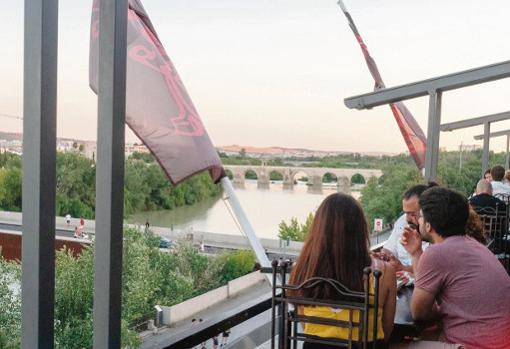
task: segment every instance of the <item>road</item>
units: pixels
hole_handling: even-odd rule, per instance
[[[16,223],[0,222],[0,231],[4,230],[22,232],[21,225]],[[73,230],[71,226],[69,229],[65,229],[59,228],[56,229],[56,235],[60,236],[69,237],[73,237],[74,232],[74,228]]]

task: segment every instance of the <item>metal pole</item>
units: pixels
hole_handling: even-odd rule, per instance
[[[460,149],[459,160],[459,173],[461,173],[462,169],[462,154],[463,150],[462,141],[460,147],[459,151]]]
[[[437,171],[439,152],[439,140],[441,117],[441,107],[442,91],[431,91],[429,94],[429,111],[428,120],[427,143],[427,148],[425,170],[425,179],[429,181],[435,180],[437,176]]]
[[[229,202],[235,216],[247,238],[255,254],[257,259],[262,267],[270,267],[271,265],[263,247],[260,242],[256,236],[255,232],[248,219],[238,199],[234,189],[230,180],[228,177],[224,177],[221,179],[221,183],[226,193],[226,198]]]
[[[127,0],[100,1],[99,69],[98,100],[98,130],[96,188],[96,233],[94,270],[94,323],[93,344],[94,348],[117,349],[121,347],[121,318],[123,223],[124,150],[126,77]]]
[[[22,224],[22,348],[27,349],[54,348],[54,298],[55,276],[55,201],[56,179],[56,131],[58,12],[58,0],[25,0],[24,32],[24,87],[23,106],[24,110],[23,133],[23,146],[22,209],[23,213]]]
[[[482,177],[483,179],[484,171],[488,169],[489,151],[489,144],[490,140],[489,136],[490,132],[490,124],[491,123],[488,122],[484,123],[484,137],[483,144],[482,163],[482,167],[481,174],[482,172]]]
[[[507,133],[506,150],[505,167],[507,169],[509,169],[510,167],[509,148],[510,142],[510,132],[508,135]]]

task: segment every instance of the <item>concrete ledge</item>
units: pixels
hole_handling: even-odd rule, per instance
[[[256,284],[265,280],[265,276],[258,271],[246,275],[228,282],[227,286],[228,288],[228,297],[233,297],[235,296],[244,290]]]
[[[164,325],[170,326],[182,320],[189,318],[195,314],[199,313],[210,307],[237,295],[247,289],[261,282],[265,282],[265,275],[257,271],[231,281],[227,285],[208,292],[199,296],[195,297],[173,306],[161,306],[163,313],[163,319],[162,321]]]
[[[162,306],[163,312],[163,324],[167,325],[169,326],[189,317],[215,304],[223,301],[228,298],[228,286],[221,287],[173,306],[169,307]]]

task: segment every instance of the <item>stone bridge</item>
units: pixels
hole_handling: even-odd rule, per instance
[[[268,188],[270,183],[270,173],[275,172],[280,173],[283,178],[283,187],[286,189],[291,189],[298,178],[295,178],[297,174],[302,174],[307,177],[311,189],[320,190],[322,187],[324,175],[329,174],[335,175],[337,179],[337,187],[339,191],[349,193],[351,186],[353,176],[358,175],[362,176],[365,182],[372,177],[378,178],[382,176],[382,171],[378,169],[361,169],[339,168],[305,167],[263,166],[247,165],[224,165],[225,170],[231,172],[233,176],[233,183],[237,186],[244,186],[245,182],[246,173],[251,170],[257,175],[257,183],[260,188]]]

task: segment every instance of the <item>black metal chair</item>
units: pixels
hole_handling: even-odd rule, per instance
[[[297,349],[298,342],[311,343],[333,347],[353,349],[378,349],[377,334],[378,329],[379,281],[382,273],[378,270],[374,270],[373,274],[374,284],[374,294],[370,294],[370,278],[373,271],[368,267],[364,269],[364,292],[351,291],[336,280],[319,277],[310,278],[299,285],[288,284],[286,278],[291,266],[286,261],[280,264],[275,260],[272,264],[273,289],[271,349],[275,349],[275,340],[277,320],[276,311],[277,303],[279,307],[279,349]],[[346,310],[349,314],[349,320],[345,321],[328,319],[320,317],[305,316],[297,311],[298,306],[323,306]],[[348,339],[318,337],[303,333],[299,328],[305,323],[333,326],[348,329]],[[288,292],[314,288],[328,286],[337,292],[342,300],[328,300],[289,296]],[[368,343],[369,333],[369,310],[373,312],[373,341]],[[359,311],[359,322],[353,321],[353,313]],[[356,327],[361,338],[353,338],[353,331]],[[369,303],[371,298],[373,298],[373,304]]]
[[[487,246],[495,255],[509,273],[510,273],[510,239],[508,214],[507,212],[509,205],[507,205],[507,209],[503,209],[501,210],[488,207],[484,208],[477,208],[476,210],[481,220],[485,235],[487,239]]]

